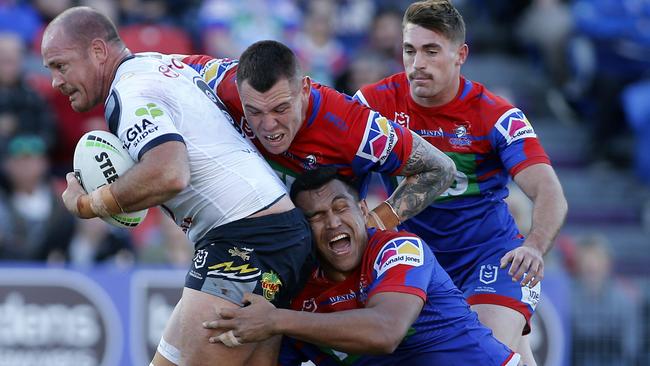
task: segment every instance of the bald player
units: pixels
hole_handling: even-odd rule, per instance
[[[204,347],[215,332],[201,328],[201,321],[215,310],[239,307],[244,292],[264,293],[267,299],[279,306],[286,306],[301,280],[303,268],[311,256],[311,238],[308,224],[289,198],[284,185],[254,148],[232,128],[230,116],[220,109],[211,90],[197,73],[189,67],[172,69],[156,58],[134,56],[124,45],[111,21],[103,15],[87,7],[74,7],[60,14],[46,28],[41,47],[44,63],[51,73],[53,87],[68,97],[74,111],[85,112],[100,103],[105,103],[105,115],[109,130],[121,139],[136,164],[116,181],[87,194],[70,172],[66,177],[68,185],[62,197],[67,209],[80,218],[104,217],[122,212],[131,212],[158,205],[185,231],[195,247],[195,256],[187,275],[180,304],[175,311],[175,327],[182,341],[173,348],[161,341],[161,353],[151,363],[156,366],[168,364],[168,359],[184,365],[241,365],[255,363],[249,360],[263,344],[254,343],[231,349],[222,345]],[[262,290],[265,284],[272,285],[272,291]],[[266,341],[271,348],[279,339]]]

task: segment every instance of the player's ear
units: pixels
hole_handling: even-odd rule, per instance
[[[359,200],[358,204],[361,211],[362,211],[364,218],[365,221],[367,222],[369,211],[366,200],[364,199],[360,200]]]
[[[107,43],[103,40],[99,38],[96,38],[91,41],[90,50],[91,56],[101,63],[105,62],[108,57],[108,47]]]
[[[301,90],[301,94],[304,96],[309,96],[311,91],[311,80],[309,76],[304,76],[302,80]]]
[[[457,62],[459,65],[463,65],[468,57],[469,51],[468,45],[465,42],[458,47],[457,57]]]

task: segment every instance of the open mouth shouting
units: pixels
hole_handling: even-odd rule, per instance
[[[351,250],[351,244],[350,235],[345,233],[340,233],[335,236],[329,240],[329,248],[337,255],[343,255],[349,253]]]

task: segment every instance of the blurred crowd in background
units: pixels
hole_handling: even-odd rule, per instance
[[[463,73],[507,98],[526,112],[554,163],[570,204],[568,222],[547,260],[548,270],[566,273],[571,287],[573,365],[650,365],[650,0],[457,0],[453,2],[465,17],[470,56]],[[250,43],[262,39],[277,39],[291,46],[301,60],[304,71],[314,79],[351,95],[361,86],[401,70],[401,16],[411,1],[391,0],[82,0],[0,0],[0,259],[10,261],[37,261],[56,266],[134,265],[153,264],[186,268],[193,252],[182,232],[156,209],[151,209],[145,223],[130,232],[109,226],[99,219],[76,220],[65,211],[59,197],[65,187],[64,174],[72,169],[72,155],[78,139],[88,130],[106,129],[101,107],[83,115],[72,111],[67,98],[51,88],[50,78],[40,59],[40,44],[43,27],[61,11],[79,4],[100,9],[118,25],[121,36],[132,52],[199,53],[235,59]],[[531,219],[526,196],[513,190],[512,210],[524,234]]]

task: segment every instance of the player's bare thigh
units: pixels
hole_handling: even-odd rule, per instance
[[[481,323],[492,330],[494,337],[506,345],[513,351],[521,354],[521,361],[520,365],[532,366],[536,366],[528,336],[523,336],[522,334],[526,321],[524,316],[520,312],[504,306],[491,304],[476,304],[471,306],[471,309],[476,312]]]
[[[207,320],[214,319],[221,308],[236,308],[238,305],[216,296],[188,288],[183,288],[182,305],[180,312],[180,328],[181,340],[180,344],[181,356],[181,365],[204,366],[222,365],[227,366],[244,365],[256,346],[255,344],[247,344],[232,348],[227,347],[220,343],[212,344],[207,340],[213,336],[217,335],[222,332],[204,329],[202,323]]]
[[[492,330],[494,336],[511,349],[518,352],[520,341],[522,337],[522,331],[525,325],[526,319],[521,313],[513,309],[504,306],[491,304],[473,304],[470,309],[476,312],[481,323]]]
[[[162,336],[150,366],[177,366],[180,362],[180,346],[181,342],[180,321],[180,309],[182,305],[182,298],[175,307],[166,325]]]

